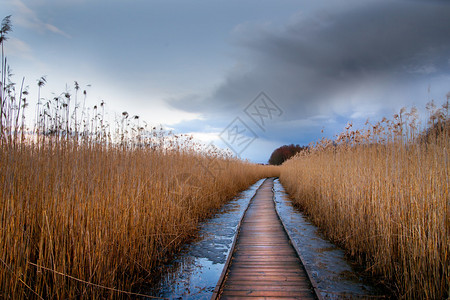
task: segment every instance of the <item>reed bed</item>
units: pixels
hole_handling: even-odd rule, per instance
[[[73,95],[67,91],[51,99],[41,98],[40,93],[46,82],[45,76],[38,80],[39,93],[33,128],[29,129],[25,121],[28,93],[23,81],[17,92],[2,52],[0,91],[1,108],[0,117],[0,298],[17,299],[123,298],[132,295],[142,283],[149,282],[158,272],[158,267],[167,260],[195,235],[199,224],[239,192],[261,178],[279,175],[277,168],[246,163],[214,148],[206,148],[193,142],[191,138],[141,124],[140,118],[123,112],[114,126],[105,121],[104,101],[88,110],[86,102],[87,94],[76,81]],[[11,29],[9,18],[5,18],[2,23],[0,42],[3,50],[6,33]]]
[[[366,124],[367,128],[355,130],[350,123],[344,132],[333,141],[323,139],[282,165],[280,180],[292,196],[294,203],[306,211],[327,236],[341,245],[367,266],[367,271],[380,275],[390,282],[396,297],[412,299],[446,299],[449,294],[450,271],[449,266],[449,184],[450,124],[447,101],[440,110],[432,103],[428,103],[429,115],[428,129],[419,134],[417,110],[413,107],[409,113],[404,108],[390,120],[384,119],[376,124]]]
[[[74,280],[68,276],[87,282],[127,291],[137,284],[150,279],[157,272],[156,267],[178,250],[180,246],[195,234],[198,224],[235,195],[261,177],[274,176],[273,169],[254,165],[231,159],[214,159],[221,169],[205,171],[203,164],[209,163],[208,158],[199,155],[173,151],[166,153],[149,149],[129,149],[98,145],[75,147],[73,143],[60,142],[51,146],[27,145],[22,144],[15,148],[3,144],[0,153],[0,193],[1,197],[0,214],[0,289],[2,298],[18,299],[33,296],[45,298],[99,297],[123,295]]]

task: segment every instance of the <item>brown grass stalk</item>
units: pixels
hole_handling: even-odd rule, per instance
[[[384,277],[392,283],[397,297],[416,299],[441,299],[448,297],[450,277],[449,262],[449,185],[450,123],[445,104],[443,109],[432,111],[428,130],[421,134],[417,133],[414,117],[407,122],[399,122],[404,110],[391,121],[385,120],[364,130],[352,131],[351,126],[333,142],[324,140],[312,147],[309,152],[300,154],[288,161],[282,166],[280,180],[293,197],[296,204],[304,209],[332,240],[336,241],[367,265],[367,270]],[[416,113],[414,108],[408,117]]]
[[[116,127],[105,120],[105,102],[93,107],[90,116],[86,101],[87,91],[83,90],[82,107],[78,100],[79,83],[75,82],[75,103],[71,106],[71,95],[69,89],[50,100],[41,97],[41,91],[47,81],[45,75],[39,79],[34,129],[27,129],[25,119],[28,92],[23,80],[17,94],[4,49],[4,44],[11,29],[10,16],[1,21],[0,36],[1,51],[0,90],[0,259],[0,298],[13,299],[36,298],[55,299],[78,298],[117,298],[155,275],[160,264],[165,262],[195,235],[200,222],[209,217],[226,202],[260,178],[279,175],[278,168],[246,163],[216,149],[207,149],[193,142],[191,137],[173,134],[141,124],[139,116],[130,117],[126,111],[116,121]]]
[[[44,298],[98,297],[119,296],[112,291],[108,293],[69,279],[68,275],[82,281],[129,292],[133,286],[153,276],[158,264],[164,261],[196,233],[198,224],[241,190],[245,189],[259,178],[277,175],[274,168],[254,165],[234,159],[216,158],[214,162],[221,165],[221,169],[208,169],[210,159],[202,155],[180,151],[165,151],[148,148],[127,148],[111,145],[107,147],[103,145],[75,146],[70,142],[60,141],[55,144],[20,144],[20,147],[4,144],[0,148],[0,196],[0,258],[4,263],[0,269],[0,289],[3,295],[13,298],[21,298],[30,296],[30,290]],[[40,266],[55,272],[46,272]],[[67,276],[56,276],[60,273]]]

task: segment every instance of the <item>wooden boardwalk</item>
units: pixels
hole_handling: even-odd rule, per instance
[[[269,178],[259,187],[242,219],[239,231],[223,273],[214,293],[212,299],[234,299],[238,298],[263,299],[277,298],[290,299],[317,299],[313,286],[304,267],[285,230],[278,216],[273,199],[273,178]]]

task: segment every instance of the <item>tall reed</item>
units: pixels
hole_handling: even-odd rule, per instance
[[[75,81],[75,100],[71,107],[72,95],[67,91],[50,99],[42,99],[40,93],[46,81],[44,77],[38,80],[39,91],[35,127],[29,130],[24,123],[27,91],[23,86],[17,95],[6,66],[6,59],[2,57],[1,88],[0,172],[0,298],[11,299],[35,298],[56,299],[79,298],[114,298],[127,296],[133,288],[157,274],[157,267],[178,250],[180,246],[195,235],[199,222],[210,216],[227,201],[261,177],[278,176],[278,168],[246,163],[216,149],[204,149],[189,137],[142,125],[139,117],[123,112],[114,126],[105,121],[104,101],[89,112],[86,105],[86,89],[82,107],[78,98],[79,84]],[[2,24],[2,38],[10,30],[8,17]]]
[[[413,107],[408,114],[404,108],[391,120],[384,119],[373,125],[367,124],[366,129],[353,130],[351,124],[335,141],[323,140],[311,146],[310,150],[297,155],[282,166],[280,180],[294,199],[295,203],[307,211],[315,222],[332,239],[340,243],[354,256],[366,263],[368,271],[384,276],[389,281],[394,283],[393,287],[398,297],[416,299],[441,299],[448,297],[450,277],[449,262],[449,186],[450,122],[447,103],[439,110],[432,102],[428,106],[430,113],[428,129],[420,134],[417,122],[417,110]]]

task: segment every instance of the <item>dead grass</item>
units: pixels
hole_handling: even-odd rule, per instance
[[[46,83],[45,76],[38,80],[38,105],[31,113],[36,118],[34,128],[28,129],[25,121],[28,93],[24,81],[17,92],[2,47],[11,28],[9,16],[2,22],[0,32],[1,55],[0,86],[0,299],[26,299],[120,298],[129,296],[134,287],[154,277],[158,266],[179,250],[180,246],[195,235],[198,225],[239,192],[263,177],[278,176],[278,168],[251,164],[232,158],[229,154],[193,143],[190,137],[175,135],[147,125],[137,116],[130,116],[126,111],[112,124],[106,122],[104,101],[88,110],[86,103],[87,91],[83,91],[83,100],[79,101],[80,86],[76,81],[74,96],[67,91],[49,100],[41,98],[41,89]]]
[[[0,214],[0,290],[5,298],[25,298],[35,293],[45,298],[104,297],[107,291],[75,281],[37,266],[41,266],[92,283],[129,291],[133,285],[151,276],[154,268],[195,233],[198,224],[237,193],[247,187],[261,177],[276,176],[274,168],[253,165],[233,159],[214,158],[213,162],[221,168],[211,168],[211,159],[204,156],[177,151],[166,151],[143,148],[128,149],[121,147],[99,145],[77,146],[72,142],[60,142],[52,145],[22,144],[14,146],[2,144],[0,154],[0,193],[1,197]],[[118,294],[107,292],[110,296]]]
[[[441,299],[448,297],[450,277],[449,262],[449,182],[450,126],[447,103],[439,110],[432,104],[428,107],[430,111],[429,129],[419,136],[417,128],[417,112],[414,108],[407,114],[404,109],[391,120],[384,120],[363,130],[353,130],[351,125],[334,142],[323,140],[312,146],[310,150],[288,161],[282,166],[280,180],[294,198],[294,202],[308,212],[316,224],[323,229],[330,238],[340,243],[353,255],[365,262],[369,271],[383,276],[393,283],[396,294],[400,298],[431,299]]]

